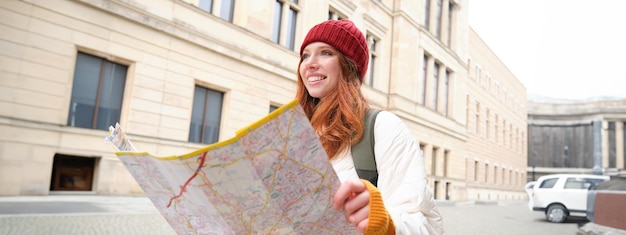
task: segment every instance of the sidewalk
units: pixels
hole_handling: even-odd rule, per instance
[[[91,195],[52,195],[45,196],[0,197],[0,234],[7,235],[46,234],[154,234],[172,235],[176,234],[146,196],[113,196]]]
[[[80,213],[122,213],[126,214],[145,213],[158,213],[158,211],[147,197],[143,196],[116,196],[94,195],[52,195],[48,196],[28,196],[0,197],[0,216],[9,214],[13,215],[20,214],[57,214]]]

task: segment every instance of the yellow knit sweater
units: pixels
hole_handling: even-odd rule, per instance
[[[395,226],[391,217],[387,211],[384,205],[380,191],[373,185],[369,181],[365,180],[361,180],[365,185],[370,194],[370,206],[369,219],[368,224],[364,233],[366,235],[390,235],[395,234]]]

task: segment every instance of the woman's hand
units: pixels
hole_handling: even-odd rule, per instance
[[[364,232],[367,226],[370,208],[369,207],[370,195],[364,183],[358,180],[350,180],[342,183],[333,198],[333,209],[338,210],[343,207],[346,220],[356,226],[357,231]]]

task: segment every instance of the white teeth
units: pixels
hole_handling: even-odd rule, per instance
[[[312,82],[319,81],[325,79],[325,77],[317,76],[312,76],[314,77],[309,77],[308,80],[308,82]]]

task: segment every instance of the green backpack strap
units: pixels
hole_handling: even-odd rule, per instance
[[[352,146],[351,150],[354,163],[359,178],[367,180],[371,182],[375,187],[377,184],[378,175],[377,171],[375,158],[374,153],[374,127],[375,121],[377,114],[382,110],[369,110],[366,114],[364,120],[364,131],[362,139],[356,144]]]

